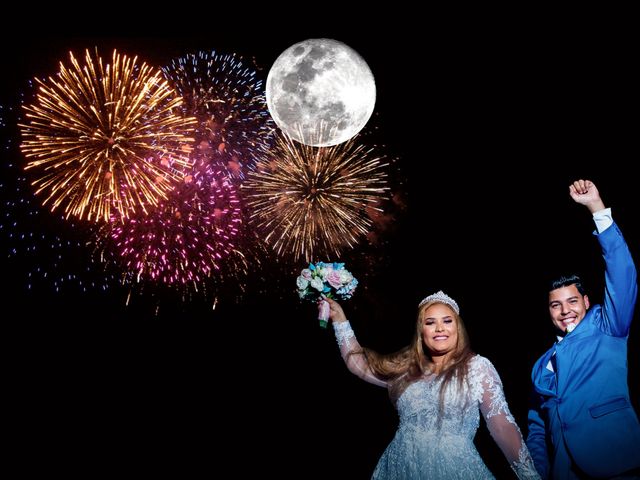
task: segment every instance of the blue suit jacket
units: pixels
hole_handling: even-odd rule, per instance
[[[529,412],[529,430],[527,444],[539,472],[543,478],[558,478],[566,475],[553,468],[564,460],[572,461],[584,472],[595,477],[608,477],[640,466],[640,425],[630,401],[627,380],[627,340],[637,294],[637,274],[630,252],[618,227],[615,223],[598,235],[606,265],[606,286],[603,305],[594,305],[574,330],[539,358],[532,370],[533,391],[531,408]],[[556,373],[551,372],[547,367],[555,350]],[[571,459],[559,459],[565,449],[558,449],[563,441]]]

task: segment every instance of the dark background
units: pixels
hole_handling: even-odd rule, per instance
[[[594,302],[602,300],[603,266],[588,210],[571,202],[567,187],[575,178],[593,179],[626,237],[635,258],[640,258],[636,178],[628,172],[637,161],[637,75],[624,29],[538,24],[526,28],[519,22],[476,25],[450,22],[435,31],[430,24],[393,25],[405,34],[392,36],[383,21],[365,32],[330,22],[268,32],[266,28],[218,28],[215,21],[204,35],[136,36],[114,29],[104,36],[88,29],[60,28],[57,35],[4,37],[0,99],[7,125],[3,129],[2,203],[13,199],[20,156],[14,108],[30,77],[52,75],[71,49],[76,53],[98,46],[106,57],[113,47],[159,66],[187,53],[210,49],[254,59],[264,79],[272,62],[289,46],[306,38],[327,37],[345,42],[365,57],[376,79],[377,101],[370,134],[394,159],[390,185],[405,207],[389,205],[394,225],[384,231],[382,244],[360,246],[340,258],[362,283],[355,296],[343,305],[362,344],[389,353],[410,341],[418,301],[441,288],[458,300],[476,352],[489,358],[500,372],[511,410],[525,433],[530,366],[555,341],[545,304],[547,275],[573,269],[584,276]],[[86,293],[66,284],[58,293],[45,282],[30,291],[25,288],[26,266],[6,253],[16,239],[8,239],[16,209],[3,210],[3,319],[0,324],[12,449],[8,454],[24,472],[39,469],[69,473],[174,471],[182,476],[198,469],[208,475],[226,471],[233,477],[291,477],[368,478],[396,428],[396,414],[383,389],[365,383],[349,373],[340,359],[332,332],[318,328],[313,305],[298,303],[293,284],[301,265],[265,258],[263,280],[249,283],[245,293],[220,298],[214,311],[209,298],[184,302],[166,292],[144,291],[125,304],[128,290],[114,282],[105,293],[95,288]],[[475,442],[497,478],[514,478],[483,425]],[[629,341],[630,382],[634,403],[638,404],[640,341],[634,326]],[[41,217],[37,230],[74,238],[62,223]],[[84,251],[65,258],[65,270],[84,261]]]

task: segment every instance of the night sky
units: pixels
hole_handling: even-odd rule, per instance
[[[289,45],[308,38],[328,37],[343,41],[361,54],[376,77],[376,109],[365,131],[391,157],[390,187],[398,202],[385,205],[393,220],[379,232],[380,243],[363,243],[340,258],[361,282],[353,298],[342,304],[362,344],[386,353],[401,348],[411,339],[417,305],[424,296],[442,289],[458,301],[475,351],[491,360],[502,377],[508,402],[521,428],[525,432],[530,367],[555,340],[546,307],[546,278],[556,272],[575,271],[584,277],[593,303],[603,299],[603,266],[588,210],[569,199],[568,186],[575,178],[593,179],[621,228],[635,258],[640,258],[640,235],[636,180],[625,166],[637,161],[637,133],[631,122],[637,111],[637,74],[628,60],[631,48],[623,37],[594,33],[587,38],[538,30],[452,30],[443,35],[408,33],[406,38],[391,38],[375,30],[361,36],[346,28],[299,28],[272,39],[259,31],[176,37],[16,37],[4,40],[0,104],[6,125],[0,129],[3,220],[1,266],[5,279],[2,296],[5,309],[0,336],[9,380],[5,393],[11,400],[13,455],[26,471],[46,465],[48,471],[96,473],[126,468],[133,472],[202,470],[209,476],[225,469],[235,477],[306,477],[292,463],[329,478],[368,478],[396,428],[396,414],[384,390],[351,376],[340,359],[332,331],[318,328],[313,305],[298,302],[294,280],[303,264],[272,256],[263,259],[243,291],[225,284],[214,311],[207,295],[183,301],[176,292],[150,288],[134,293],[126,306],[129,289],[107,279],[110,288],[84,291],[71,281],[57,292],[44,280],[28,291],[26,277],[35,261],[10,254],[12,221],[29,226],[30,221],[5,203],[16,200],[17,173],[23,163],[14,113],[21,93],[29,94],[27,79],[55,74],[58,62],[95,46],[107,57],[113,48],[160,67],[176,57],[201,50],[234,53],[255,62],[264,81],[271,64]],[[497,478],[514,478],[483,425],[476,439],[479,450]],[[82,235],[43,209],[33,230],[73,241]],[[629,342],[630,385],[635,406],[639,398],[640,336],[633,326]],[[82,269],[90,255],[90,248],[66,248],[63,270]],[[107,276],[94,264],[85,278],[100,283]],[[45,254],[34,263],[53,266],[56,262]],[[247,455],[246,465],[232,458]],[[37,202],[27,190],[21,197]]]

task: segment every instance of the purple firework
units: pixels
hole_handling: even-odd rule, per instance
[[[226,258],[235,254],[235,245],[241,221],[241,211],[235,186],[221,171],[220,167],[215,167],[201,158],[190,175],[186,176],[184,181],[158,209],[149,215],[122,219],[112,218],[111,224],[103,230],[106,238],[105,250],[118,253],[107,258],[115,257],[134,282],[146,281],[159,282],[169,285],[192,287],[197,291],[205,280],[224,270]]]

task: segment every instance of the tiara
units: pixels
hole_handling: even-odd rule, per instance
[[[441,290],[436,293],[428,296],[423,299],[419,304],[419,309],[423,305],[429,302],[438,302],[446,304],[449,306],[459,315],[459,307],[456,301],[450,297]]]

